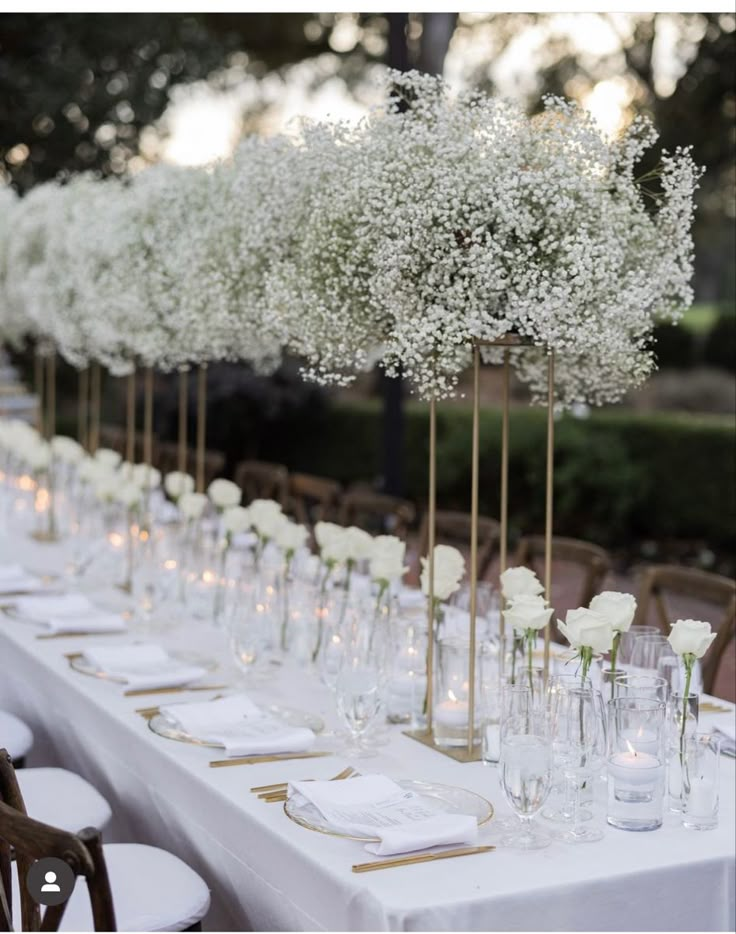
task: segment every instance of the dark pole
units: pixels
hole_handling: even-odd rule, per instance
[[[404,438],[403,381],[401,375],[393,378],[387,377],[382,371],[381,376],[381,385],[383,400],[383,491],[391,495],[402,496],[404,489]],[[407,39],[408,13],[389,13],[388,65],[392,68],[402,71],[409,70],[409,61]]]

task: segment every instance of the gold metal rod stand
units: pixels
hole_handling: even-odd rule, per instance
[[[433,398],[430,402],[429,461],[428,524],[428,615],[427,669],[426,710],[427,732],[431,736],[433,732],[433,709],[434,643],[435,628],[434,614],[435,543],[436,537],[436,402]]]
[[[133,463],[135,458],[136,416],[135,406],[136,384],[136,373],[134,368],[131,373],[126,376],[126,448],[125,457],[128,462]]]
[[[505,348],[503,356],[502,430],[501,475],[500,504],[500,571],[501,575],[507,568],[508,562],[508,478],[509,456],[509,420],[510,398],[510,351]],[[500,636],[503,640],[505,634],[505,626],[503,598],[501,598],[501,609],[499,629]]]
[[[78,442],[83,448],[87,449],[89,440],[88,433],[89,393],[89,369],[85,368],[78,371],[78,395],[77,418],[77,430]]]
[[[178,426],[178,470],[181,472],[187,472],[187,448],[188,440],[187,436],[188,416],[188,371],[182,368],[179,372]]]
[[[546,470],[545,541],[545,594],[550,607],[552,604],[552,556],[553,505],[554,445],[554,353],[550,350],[548,358],[547,437]],[[546,682],[549,670],[551,630],[551,620],[545,625],[544,640],[544,677]]]
[[[55,435],[56,429],[56,354],[54,350],[46,357],[47,408],[46,411],[46,434],[49,440]]]
[[[479,505],[478,501],[479,475],[479,427],[480,409],[479,392],[480,348],[476,345],[473,351],[473,384],[471,506],[470,579],[470,614],[468,674],[468,710],[467,749],[469,756],[472,755],[475,735],[476,626],[477,604],[478,552],[478,523]]]
[[[202,494],[205,490],[205,460],[206,438],[206,407],[207,385],[207,364],[202,364],[198,369],[197,390],[197,426],[196,449],[196,490]]]
[[[143,441],[143,458],[144,462],[148,467],[152,466],[153,454],[153,415],[154,393],[154,372],[152,367],[146,367],[144,374],[144,399],[143,430],[144,434]]]
[[[89,446],[90,453],[94,454],[99,447],[100,435],[101,382],[101,368],[99,362],[93,362],[90,375],[90,413]]]
[[[44,386],[44,376],[45,368],[44,359],[38,348],[36,347],[34,359],[34,391],[37,398],[36,423],[36,428],[42,436],[44,433],[44,407],[45,403]]]

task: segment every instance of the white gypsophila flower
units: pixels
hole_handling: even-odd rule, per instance
[[[460,551],[454,547],[440,544],[435,546],[434,553],[433,595],[435,600],[446,600],[459,588],[465,572],[465,561]],[[429,567],[429,558],[421,557],[421,586],[424,596],[430,596]]]
[[[390,535],[379,535],[373,541],[373,548],[369,566],[371,578],[384,584],[401,578],[408,569],[404,564],[406,544],[397,537]]]
[[[179,471],[174,471],[167,473],[164,479],[164,490],[175,503],[184,494],[193,492],[195,487],[195,482],[193,477],[186,473]]]
[[[593,597],[589,605],[590,609],[607,618],[611,624],[614,632],[628,632],[633,622],[637,606],[636,600],[632,594],[610,591],[605,591]]]
[[[537,576],[531,569],[521,566],[509,568],[500,575],[501,590],[504,599],[510,600],[520,596],[536,596],[544,592],[544,588]]]
[[[207,494],[210,500],[217,509],[221,511],[229,507],[239,505],[242,497],[242,492],[236,484],[229,480],[220,478],[212,481],[207,490]]]
[[[195,520],[200,518],[204,512],[209,501],[207,496],[202,493],[191,492],[183,494],[178,501],[177,506],[182,516],[188,520]]]
[[[12,299],[8,289],[9,266],[8,259],[12,242],[18,240],[17,219],[21,201],[9,185],[5,185],[0,190],[0,340],[19,348],[27,334],[31,331],[32,325],[27,315],[25,302]]]

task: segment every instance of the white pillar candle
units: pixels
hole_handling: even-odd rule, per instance
[[[436,706],[434,713],[434,719],[435,723],[448,727],[467,727],[468,721],[468,704],[464,701],[447,699]]]
[[[715,801],[715,785],[713,781],[705,777],[697,777],[691,781],[689,792],[686,799],[685,812],[688,817],[696,819],[707,819],[713,816]]]
[[[609,776],[620,782],[632,785],[644,785],[653,783],[657,780],[662,767],[657,757],[648,753],[640,753],[635,751],[619,752],[610,757],[608,764],[608,770]]]

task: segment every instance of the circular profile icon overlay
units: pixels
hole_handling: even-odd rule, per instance
[[[67,900],[72,894],[76,880],[75,874],[68,864],[59,858],[49,857],[36,861],[31,867],[27,875],[26,882],[27,889],[34,901],[40,905],[51,906],[59,905]]]

